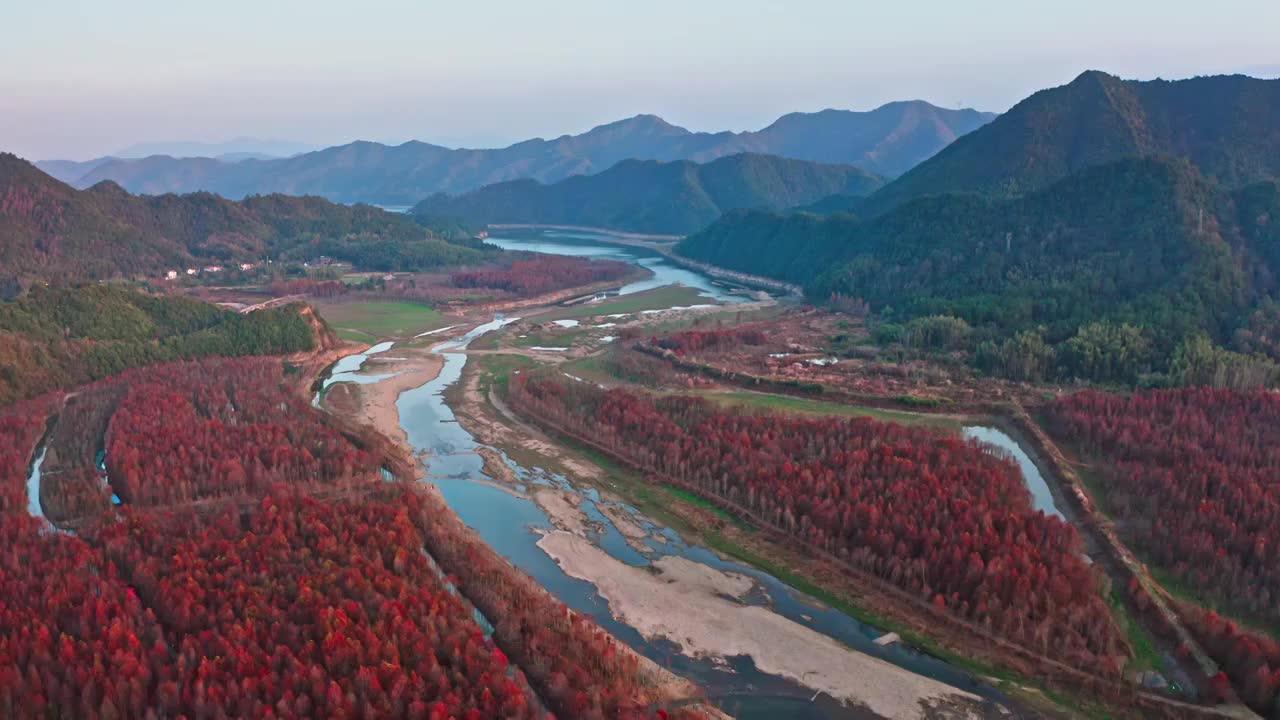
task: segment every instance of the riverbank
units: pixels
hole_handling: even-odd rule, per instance
[[[545,534],[537,543],[569,576],[590,582],[609,603],[611,613],[650,640],[667,640],[681,646],[681,654],[723,663],[734,657],[750,654],[757,670],[785,678],[854,707],[881,708],[874,715],[888,717],[1002,717],[1006,711],[988,700],[978,701],[966,691],[861,652],[760,605],[740,616],[734,608],[752,606],[722,591],[733,583],[732,576],[696,561],[697,574],[663,572],[661,563],[680,558],[662,551],[653,565],[657,572],[625,562],[599,547],[599,537],[584,536],[579,526],[579,507],[557,501],[538,503],[557,530]],[[671,527],[688,542],[697,542],[719,554],[763,571],[853,617],[869,621],[879,620],[841,602],[839,598],[862,597],[852,586],[842,583],[840,593],[826,593],[803,578],[831,576],[830,568],[772,543],[681,497],[559,437],[550,436],[511,413],[485,376],[494,355],[469,365],[446,397],[463,427],[521,463],[559,473],[577,488],[592,488],[600,493],[592,506],[613,523],[626,545],[647,557],[668,540],[665,534],[651,532],[647,527]],[[810,651],[816,636],[824,639],[824,664],[868,679],[866,685],[850,685],[840,679],[816,679],[807,659],[790,656]],[[676,606],[683,610],[692,604],[707,616],[736,617],[728,626],[715,626],[714,638],[703,635],[698,622],[667,618]],[[776,636],[759,646],[749,636],[757,632],[757,613],[773,616],[765,623]],[[911,687],[921,695],[906,703],[896,690]],[[904,636],[920,637],[906,625],[901,625]],[[912,715],[915,707],[930,707],[922,715]],[[857,659],[831,660],[828,653]],[[574,494],[583,498],[589,491],[578,489]],[[644,600],[633,600],[633,590]]]
[[[331,387],[325,403],[326,408],[354,422],[359,422],[388,438],[405,455],[414,455],[414,450],[401,421],[398,402],[403,393],[420,388],[438,378],[446,363],[443,356],[431,350],[406,346],[393,346],[382,354],[370,356],[356,375],[389,375],[380,380],[366,383],[340,382]],[[654,698],[663,702],[695,708],[712,718],[728,720],[728,716],[706,705],[703,693],[694,683],[671,672],[622,643],[618,643],[619,651],[633,657],[640,667],[640,673]],[[540,502],[556,507],[559,515],[571,519],[568,524],[585,535],[589,523],[569,493],[539,488]],[[513,581],[526,584],[542,593],[548,592],[505,560],[491,547],[487,545],[450,510],[455,531],[472,536],[477,548],[483,548],[493,567],[509,567]],[[499,454],[490,448],[476,448],[496,485],[514,483],[516,479]],[[420,489],[444,507],[448,506],[437,484],[433,482]],[[427,479],[420,457],[411,478],[398,472],[401,481]],[[499,465],[508,472],[499,471]]]
[[[603,244],[640,248],[659,255],[678,267],[697,272],[719,281],[758,288],[793,296],[798,298],[803,296],[803,288],[799,285],[763,276],[748,274],[685,257],[674,252],[675,245],[683,236],[649,235],[600,228],[527,224],[523,225],[492,225],[488,227],[496,231],[508,230],[537,232],[543,230],[556,230],[572,232],[587,233],[594,236],[580,239]],[[490,240],[502,240],[506,238],[494,238]]]
[[[349,385],[357,398],[358,408],[354,414],[357,420],[372,427],[404,449],[409,450],[408,438],[400,424],[400,416],[396,404],[401,393],[421,386],[435,379],[445,363],[439,355],[415,348],[396,348],[397,357],[367,361],[364,370],[374,370],[379,374],[395,373],[391,376],[373,384]]]
[[[491,224],[487,226],[490,230],[546,230],[588,233],[622,239],[662,242],[676,242],[684,238],[678,235],[649,234],[624,231],[598,227],[567,225],[543,224]]]
[[[748,655],[762,672],[785,677],[850,704],[864,707],[877,715],[894,720],[915,720],[932,716],[944,707],[952,718],[984,718],[979,697],[849,649],[830,638],[783,617],[768,608],[745,602],[755,583],[749,577],[723,572],[677,556],[665,556],[654,561],[648,570],[620,562],[582,536],[569,532],[552,532],[537,543],[571,576],[594,584],[615,615],[649,638],[663,638],[679,645],[682,653],[696,657],[728,658]]]

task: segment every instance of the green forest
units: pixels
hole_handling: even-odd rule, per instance
[[[37,288],[19,300],[0,303],[0,406],[55,389],[66,389],[129,369],[157,362],[217,356],[278,355],[314,349],[316,341],[311,321],[302,315],[298,304],[240,315],[190,298],[151,296],[117,287],[99,285],[72,289]]]
[[[1141,157],[1089,168],[1041,190],[1006,201],[966,193],[924,197],[866,222],[847,214],[735,212],[678,245],[678,253],[715,264],[804,284],[811,299],[858,298],[868,303],[877,321],[893,325],[928,316],[954,316],[973,328],[967,348],[977,364],[999,374],[1030,379],[1079,378],[1111,382],[1179,383],[1192,377],[1274,377],[1273,360],[1279,359],[1271,332],[1280,322],[1274,301],[1280,264],[1280,203],[1275,182],[1268,181],[1227,193],[1185,161]],[[1209,366],[1188,371],[1190,357]]]
[[[1066,85],[1036,92],[990,123],[959,139],[873,195],[864,208],[865,215],[879,214],[912,199],[949,192],[973,192],[998,197],[1010,197],[1039,190],[1086,168],[1141,156],[1167,156],[1187,159],[1211,180],[1233,189],[1280,176],[1280,83],[1238,75],[1145,81],[1125,80],[1102,72],[1088,71]]]
[[[0,153],[0,250],[0,284],[76,283],[88,280],[162,275],[168,270],[238,262],[305,261],[323,254],[352,263],[357,269],[417,271],[477,262],[496,250],[471,243],[471,229],[460,220],[427,216],[413,217],[363,205],[339,205],[317,197],[253,196],[237,203],[206,191],[184,195],[134,196],[109,181],[81,191],[57,181],[14,155]]]
[[[881,178],[851,165],[833,165],[743,152],[706,163],[626,160],[597,175],[579,175],[548,185],[529,178],[494,184],[459,196],[437,194],[421,202],[411,211],[418,216],[457,215],[475,223],[518,223],[576,225],[661,234],[685,234],[702,228],[730,210],[742,208],[780,209],[810,203],[835,194],[863,196],[883,185]]]

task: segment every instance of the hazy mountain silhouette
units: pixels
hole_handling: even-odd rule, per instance
[[[361,141],[277,160],[245,160],[236,163],[157,156],[135,159],[112,159],[89,168],[72,183],[82,188],[109,179],[136,193],[211,191],[232,198],[265,193],[312,194],[343,202],[365,201],[380,204],[413,204],[436,192],[461,193],[494,183],[527,177],[549,184],[570,176],[603,171],[625,159],[706,161],[743,152],[765,153],[820,162],[854,164],[876,174],[896,175],[946,146],[950,141],[990,121],[993,115],[970,110],[946,110],[919,101],[891,103],[870,112],[835,111],[789,114],[759,132],[692,132],[651,115],[641,115],[552,140],[532,139],[499,149],[453,149],[416,141],[393,146]],[[66,177],[67,167],[50,168]]]

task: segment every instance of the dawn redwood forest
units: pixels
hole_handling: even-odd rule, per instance
[[[618,280],[631,273],[631,267],[624,263],[606,260],[599,260],[584,262],[564,257],[544,256],[531,259],[514,261],[508,269],[484,271],[454,272],[451,277],[452,283],[459,288],[483,288],[503,290],[522,296],[529,296],[606,281]]]
[[[0,75],[0,190],[0,718],[43,720],[382,720],[1280,720],[1280,90],[1274,1],[1169,8],[1145,1],[1016,7],[839,3],[525,4],[211,4],[152,7],[126,0],[97,7],[31,2],[6,20]],[[871,29],[875,42],[850,42],[850,28]]]
[[[858,418],[839,421],[720,411],[706,400],[680,397],[656,398],[564,380],[552,381],[521,373],[510,387],[510,400],[530,414],[592,441],[759,523],[782,532],[837,562],[853,565],[984,628],[1080,666],[1099,666],[1117,674],[1128,651],[1096,589],[1100,580],[1080,558],[1081,540],[1069,525],[1031,509],[1030,498],[1013,465],[971,443],[904,426]]]
[[[414,488],[394,489],[383,480],[378,462],[386,448],[365,436],[345,433],[291,390],[279,360],[245,357],[140,368],[78,390],[74,397],[53,393],[7,407],[0,418],[3,459],[3,587],[0,706],[7,717],[243,717],[600,718],[703,717],[692,709],[661,710],[633,656],[618,653],[617,641],[537,588],[468,532],[438,499]],[[52,416],[55,441],[68,422],[79,437],[99,436],[105,444],[105,470],[94,464],[92,450],[66,459],[65,479],[43,485],[40,500],[77,533],[60,532],[27,512],[26,467]],[[456,583],[499,621],[493,626],[454,589]],[[72,412],[71,403],[89,397],[84,410]],[[112,510],[112,490],[122,505]],[[512,667],[507,652],[523,661]]]

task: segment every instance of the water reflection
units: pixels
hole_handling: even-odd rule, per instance
[[[1032,496],[1034,510],[1043,510],[1046,515],[1054,515],[1062,518],[1063,514],[1056,505],[1052,492],[1035,463],[1015,440],[1003,432],[995,428],[983,426],[963,427],[963,436],[967,439],[975,439],[999,449],[1011,456],[1021,471],[1025,483]]]

